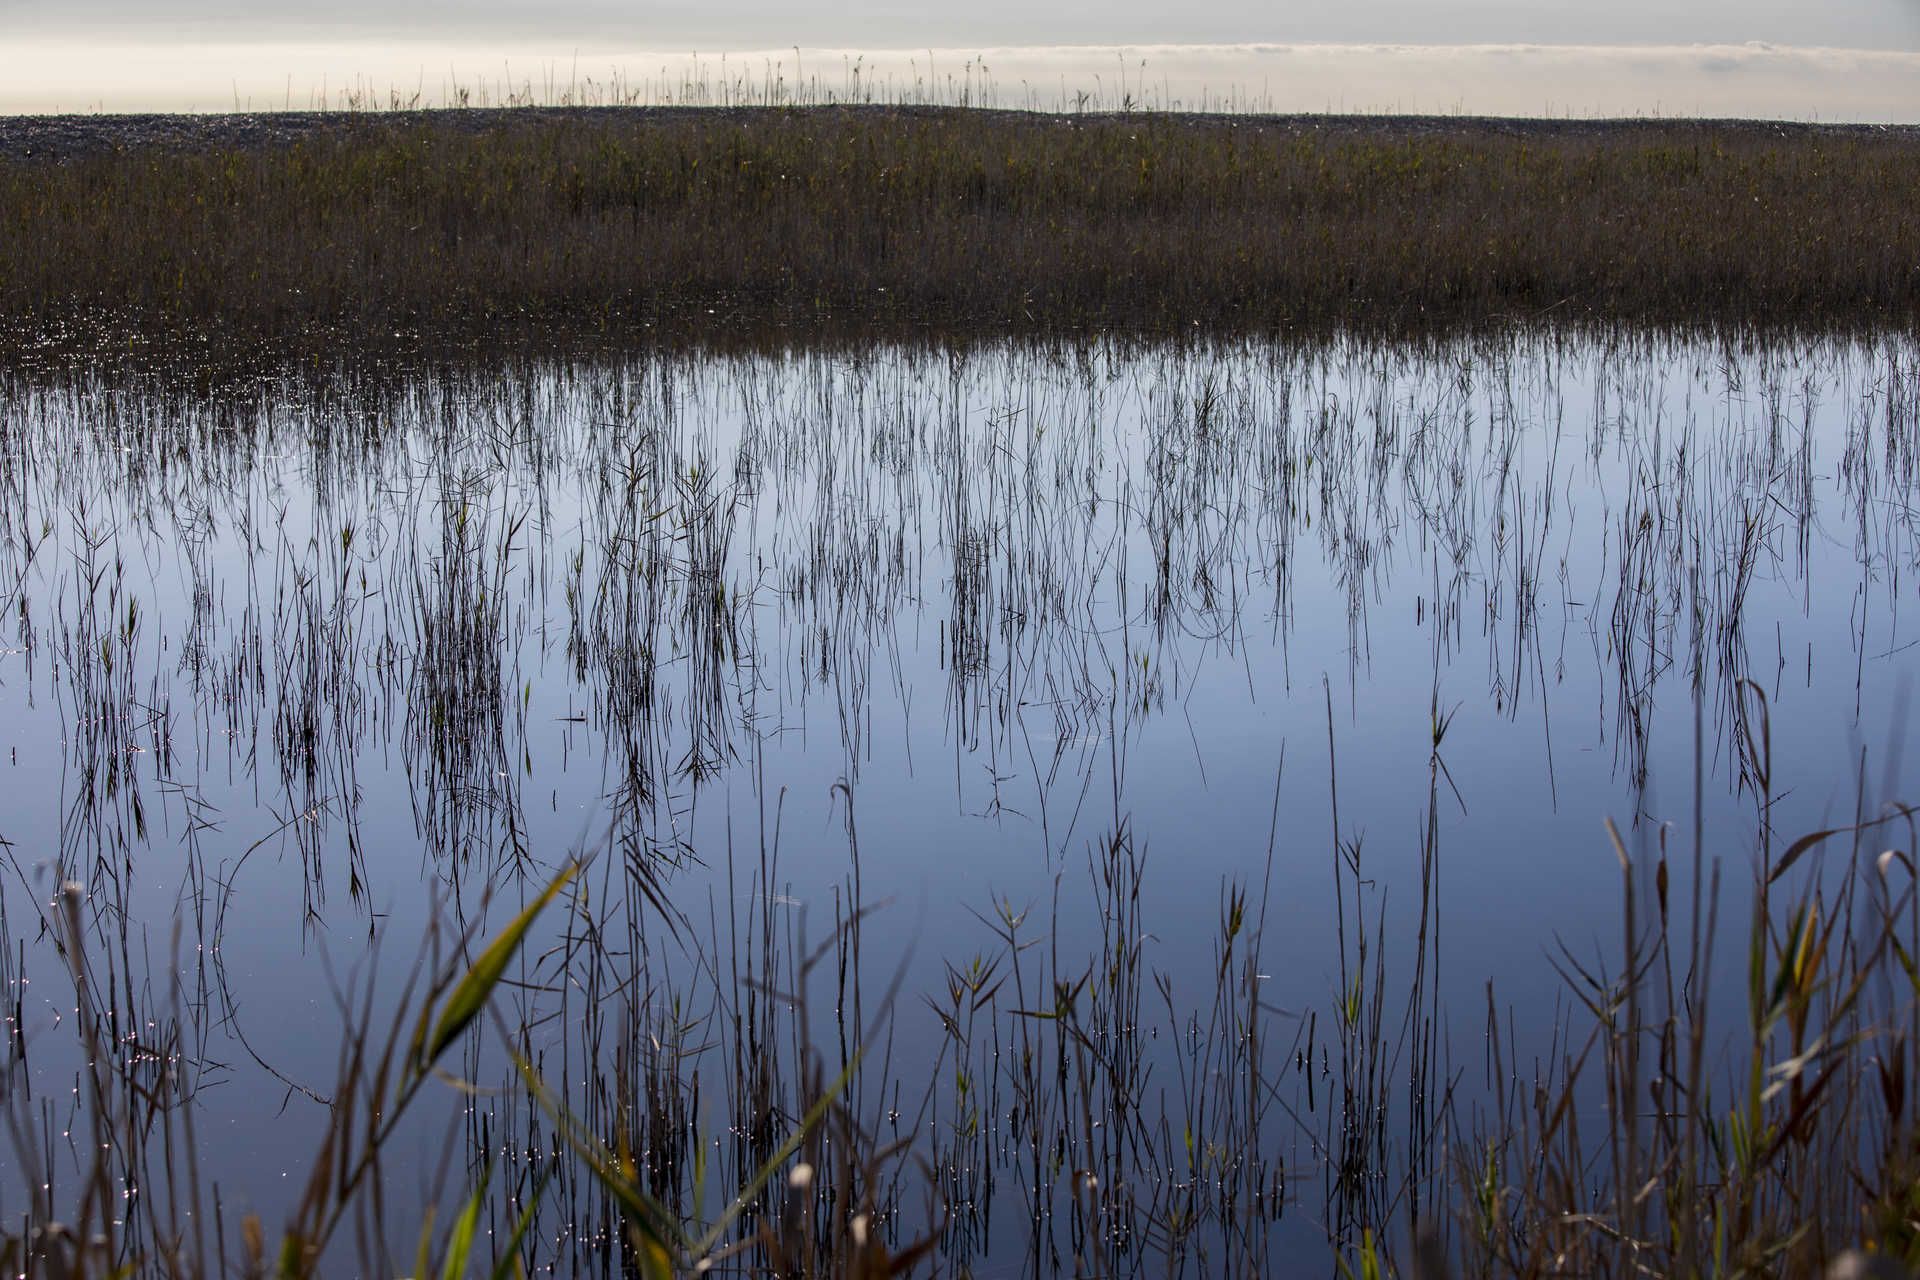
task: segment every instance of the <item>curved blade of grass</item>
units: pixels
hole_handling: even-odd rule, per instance
[[[783,1164],[797,1151],[809,1132],[820,1123],[839,1094],[845,1089],[864,1054],[864,1046],[856,1049],[841,1072],[815,1102],[779,1149],[765,1162],[701,1239],[694,1251],[696,1256],[703,1257],[712,1250],[726,1230]]]
[[[1887,824],[1905,819],[1914,812],[1910,806],[1895,804],[1890,807],[1892,811],[1860,823],[1816,831],[1795,840],[1774,865],[1767,877],[1767,884],[1773,884],[1811,848],[1836,835],[1863,833]]]
[[[673,1256],[686,1252],[686,1242],[673,1215],[624,1175],[618,1160],[596,1136],[583,1130],[571,1112],[553,1095],[531,1063],[515,1052],[512,1059],[533,1097],[548,1114],[568,1147],[587,1164],[591,1174],[613,1198],[637,1235],[634,1252],[646,1280],[671,1280]]]
[[[536,917],[571,880],[578,870],[577,864],[569,864],[485,949],[450,994],[431,1033],[420,1047],[418,1065],[424,1071],[457,1038],[481,1011]]]

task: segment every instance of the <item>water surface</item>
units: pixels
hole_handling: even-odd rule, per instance
[[[570,858],[584,875],[516,968],[502,1022],[593,1123],[683,1100],[655,1137],[670,1185],[692,1187],[674,1138],[713,1145],[713,1188],[752,1164],[755,1072],[873,1039],[851,1091],[875,1132],[919,1134],[954,1205],[948,1248],[1017,1271],[1061,1263],[1067,1175],[1030,1161],[1015,1060],[1057,981],[1084,982],[1109,1093],[1138,1107],[1127,1153],[1140,1206],[1207,1178],[1266,1188],[1252,1236],[1345,1229],[1373,1195],[1329,1180],[1326,1098],[1294,1107],[1341,1048],[1332,1013],[1377,964],[1386,1030],[1378,1153],[1385,1188],[1450,1132],[1436,1095],[1484,1096],[1487,984],[1516,1045],[1543,1053],[1572,1002],[1553,955],[1601,956],[1619,937],[1620,872],[1603,821],[1642,859],[1692,849],[1695,800],[1730,887],[1747,883],[1764,801],[1749,745],[1765,708],[1772,829],[1789,837],[1900,793],[1910,722],[1920,369],[1909,341],[1783,347],[1546,335],[1405,351],[1360,344],[659,356],[279,377],[211,393],[139,375],[16,376],[0,402],[1,975],[20,993],[13,1094],[34,1126],[61,1133],[77,1070],[51,904],[62,881],[83,885],[91,983],[126,1055],[178,1033],[209,1176],[231,1207],[277,1221],[307,1175],[342,1043],[342,994],[367,987],[389,1009],[421,949],[493,933]],[[446,1092],[393,1157],[389,1200],[410,1212],[423,1184],[461,1189],[491,1154],[532,1168],[543,1130],[523,1099]],[[1251,919],[1229,961],[1257,986],[1267,1046],[1258,1062],[1214,1001],[1235,894]],[[596,1211],[583,1191],[542,1220],[539,1248],[570,1271]],[[1242,1163],[1173,1169],[1207,1105]],[[475,1081],[509,1080],[496,1028],[479,1029],[462,1060]],[[1111,1233],[1128,1258],[1171,1247],[1146,1207]],[[1048,1132],[1093,1149],[1058,1094]],[[1219,1113],[1251,1072],[1268,1102]],[[978,959],[977,1002],[949,984]]]

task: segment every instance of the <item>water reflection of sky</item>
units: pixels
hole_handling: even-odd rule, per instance
[[[1460,1058],[1475,1061],[1486,987],[1540,1034],[1566,993],[1546,959],[1559,939],[1585,957],[1615,945],[1619,873],[1602,826],[1612,816],[1634,848],[1691,847],[1694,667],[1701,673],[1708,835],[1735,886],[1748,874],[1756,805],[1735,789],[1730,681],[1751,678],[1770,699],[1777,828],[1788,835],[1852,813],[1863,745],[1873,804],[1917,734],[1904,708],[1915,661],[1899,606],[1914,572],[1915,355],[1906,343],[1779,350],[1552,340],[1405,355],[1372,350],[818,356],[553,367],[313,392],[275,386],[220,408],[104,384],[17,390],[6,401],[9,539],[0,543],[0,591],[23,585],[0,635],[0,734],[8,932],[50,994],[28,1023],[49,1047],[57,965],[34,919],[60,863],[91,892],[108,961],[161,988],[176,920],[186,982],[217,953],[223,1008],[205,1052],[226,1065],[203,1111],[229,1185],[268,1210],[310,1146],[315,1108],[269,1070],[323,1089],[338,1049],[333,989],[358,973],[404,968],[437,902],[490,931],[572,849],[598,850],[593,892],[619,900],[623,858],[655,858],[702,954],[724,949],[766,851],[779,912],[823,937],[850,886],[849,794],[858,836],[868,966],[931,990],[942,964],[994,945],[980,914],[1008,900],[1064,953],[1097,946],[1088,852],[1122,821],[1145,850],[1145,962],[1182,990],[1206,993],[1225,884],[1267,882],[1267,999],[1286,1011],[1325,1005],[1339,984],[1327,738],[1334,738],[1341,837],[1361,840],[1364,909],[1383,912],[1388,964],[1411,963],[1435,706],[1449,718],[1437,791],[1441,987]],[[910,999],[893,1065],[910,1078],[936,1028]]]

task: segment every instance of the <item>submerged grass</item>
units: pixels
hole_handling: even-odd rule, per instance
[[[1338,324],[1400,331],[1503,322],[1521,316],[1739,325],[1912,326],[1920,312],[1920,140],[1905,132],[1727,124],[1575,124],[1140,115],[1064,116],[938,108],[844,107],[743,110],[466,112],[349,116],[280,144],[143,145],[136,125],[114,149],[51,159],[0,146],[0,322],[20,342],[78,325],[114,333],[207,330],[276,339],[318,331],[380,343],[399,331],[454,335],[531,328],[623,331],[651,323],[681,331],[878,326],[1051,332],[1241,330]]]
[[[0,568],[23,664],[57,663],[70,787],[50,886],[6,848],[21,894],[0,900],[0,986],[12,1001],[0,1085],[12,1169],[0,1167],[0,1262],[29,1275],[974,1274],[1799,1276],[1865,1247],[1896,1267],[1920,1264],[1920,908],[1912,811],[1870,801],[1791,844],[1776,829],[1789,780],[1741,612],[1756,579],[1804,584],[1809,530],[1854,529],[1849,554],[1895,590],[1915,556],[1916,364],[1905,346],[1870,352],[1844,391],[1836,518],[1815,500],[1814,377],[1789,360],[1726,361],[1727,423],[1666,420],[1659,360],[1595,378],[1594,430],[1635,463],[1613,491],[1581,469],[1528,473],[1523,447],[1562,436],[1561,410],[1525,411],[1531,364],[1464,345],[1404,392],[1399,355],[1350,353],[1363,372],[1171,358],[1138,380],[1140,457],[1097,481],[1116,385],[1090,352],[1012,368],[983,423],[967,415],[956,364],[713,372],[674,363],[511,381],[498,372],[304,391],[296,409],[117,394],[112,379],[14,391]],[[1240,849],[1211,928],[1156,901],[1130,805],[1127,722],[1180,699],[1181,635],[1231,636],[1255,596],[1282,618],[1318,538],[1345,591],[1303,625],[1347,630],[1357,653],[1404,510],[1436,550],[1432,609],[1493,634],[1490,699],[1505,712],[1548,665],[1554,556],[1587,598],[1620,772],[1635,792],[1627,836],[1568,828],[1566,849],[1620,862],[1618,904],[1558,925],[1607,931],[1596,957],[1560,952],[1570,1013],[1517,1029],[1496,983],[1469,1052],[1443,1004],[1441,905],[1476,889],[1443,871],[1463,749],[1436,638],[1432,687],[1415,695],[1412,857],[1352,797],[1383,744],[1339,727],[1333,676],[1306,700],[1327,717],[1277,762],[1331,819],[1322,845],[1276,777],[1267,849]],[[1056,757],[1033,774],[1052,900],[981,902],[975,953],[952,955],[928,990],[885,977],[856,806],[885,638],[907,606],[932,610],[953,740],[1003,755],[1030,691],[1046,690]],[[313,919],[377,923],[365,877],[444,885],[447,911],[397,1002],[379,984],[380,946],[343,990],[335,1077],[303,1088],[317,1132],[284,1220],[249,1218],[215,1140],[218,1022],[248,1047],[221,959],[229,918],[260,910],[239,864],[277,842],[296,862]],[[542,871],[527,720],[548,710],[510,640],[539,627],[573,672],[563,719],[600,727],[592,805],[614,828],[561,883]],[[777,686],[804,679],[830,702],[815,751],[845,750],[828,806],[846,856],[824,937],[809,938],[784,866],[839,838],[791,816],[767,757],[792,722]],[[220,842],[169,754],[195,750],[174,720],[257,727],[209,756],[272,790],[288,834]],[[1693,793],[1739,787],[1738,818],[1673,836],[1649,796],[1651,720],[1693,711]],[[1269,975],[1327,965],[1281,918],[1287,898],[1337,919],[1337,975],[1301,1009],[1273,1008]],[[166,848],[153,829],[187,846],[173,961],[164,974],[144,951],[139,910]],[[424,869],[393,866],[393,828],[358,830],[379,769],[404,773]],[[1569,571],[1560,495],[1580,491],[1611,554]],[[697,788],[731,770],[751,796],[720,828],[692,825]],[[181,557],[179,614],[141,591],[157,546]],[[739,439],[710,439],[701,376],[742,405]],[[1090,524],[1095,506],[1120,513],[1141,549],[1128,572]],[[672,880],[702,859],[725,879],[704,920]],[[283,450],[324,505],[309,529],[284,497]],[[27,970],[58,985],[59,1021],[25,1019]],[[488,902],[522,906],[492,947],[476,945]],[[450,1132],[422,1161],[415,1122],[439,1114]],[[320,914],[344,869],[354,910]],[[1901,793],[1896,723],[1884,797]],[[751,497],[785,509],[765,528]],[[1707,774],[1707,742],[1734,762]]]
[[[22,1219],[0,1230],[0,1263],[21,1277],[336,1275],[353,1255],[360,1274],[870,1277],[969,1273],[985,1259],[997,1200],[1025,1275],[1319,1274],[1424,1277],[1911,1275],[1920,1265],[1920,1116],[1916,1116],[1920,811],[1896,803],[1773,852],[1761,835],[1744,973],[1714,973],[1725,851],[1630,850],[1608,823],[1621,871],[1621,947],[1591,969],[1565,956],[1573,1011],[1555,1031],[1555,1052],[1523,1066],[1488,985],[1485,1102],[1463,1104],[1435,1017],[1427,945],[1437,871],[1426,863],[1414,970],[1393,974],[1365,910],[1358,843],[1335,849],[1336,895],[1355,909],[1341,960],[1352,981],[1311,1017],[1286,1017],[1260,999],[1266,897],[1224,885],[1211,992],[1183,998],[1155,974],[1165,1012],[1143,1008],[1141,850],[1123,825],[1088,850],[1104,937],[1085,955],[1048,954],[1023,911],[984,916],[996,946],[948,969],[947,990],[926,994],[946,1038],[930,1080],[906,1083],[908,1124],[900,1134],[901,1081],[885,1081],[896,1115],[866,1117],[856,1081],[867,1052],[892,1041],[893,1001],[855,1035],[844,1000],[834,1006],[842,1065],[808,1024],[809,989],[857,946],[864,910],[843,918],[820,947],[768,934],[748,944],[747,981],[665,1035],[658,1005],[623,1001],[614,1035],[646,1058],[638,1078],[622,1052],[613,1108],[596,1118],[543,1079],[520,1027],[495,1019],[513,1060],[524,1146],[504,1159],[480,1137],[428,1193],[456,1207],[451,1224],[388,1203],[399,1120],[438,1085],[473,1092],[451,1050],[496,994],[533,921],[576,877],[570,865],[473,960],[421,960],[390,1023],[356,1003],[304,1194],[277,1236],[253,1214],[229,1224],[216,1189],[204,1204],[190,1065],[176,1044],[109,1048],[112,1019],[95,1006],[80,885],[63,885],[57,904],[86,1070],[64,1121],[34,1106],[10,1046],[5,1101],[14,1154],[35,1192]],[[1325,1180],[1327,1251],[1317,1267],[1276,1248],[1274,1232],[1301,1176]],[[735,1160],[718,1160],[718,1207],[701,1157],[699,1056],[718,1049]],[[570,970],[631,963],[578,891],[567,906]],[[55,1122],[90,1131],[95,1153],[61,1204],[40,1153]],[[1708,1032],[1716,981],[1749,987],[1747,1024]],[[1148,1092],[1144,1054],[1164,1015],[1177,1074]],[[1796,863],[1851,845],[1836,873],[1785,881]],[[740,1021],[754,991],[786,1007],[756,1027]],[[382,1243],[416,1234],[412,1269]],[[329,1248],[350,1221],[358,1243]]]

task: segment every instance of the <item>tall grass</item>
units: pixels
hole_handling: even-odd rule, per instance
[[[1397,329],[1481,325],[1543,315],[1673,323],[1910,325],[1920,313],[1920,144],[1906,133],[1664,123],[1594,126],[1118,115],[1074,117],[937,109],[813,108],[746,111],[467,113],[351,116],[280,145],[142,145],[136,126],[116,148],[60,160],[0,158],[0,321],[18,342],[77,326],[146,333],[205,330],[273,339],[309,332],[388,343],[397,330],[472,335],[510,328],[723,333],[770,326],[1182,332],[1335,324]]]

